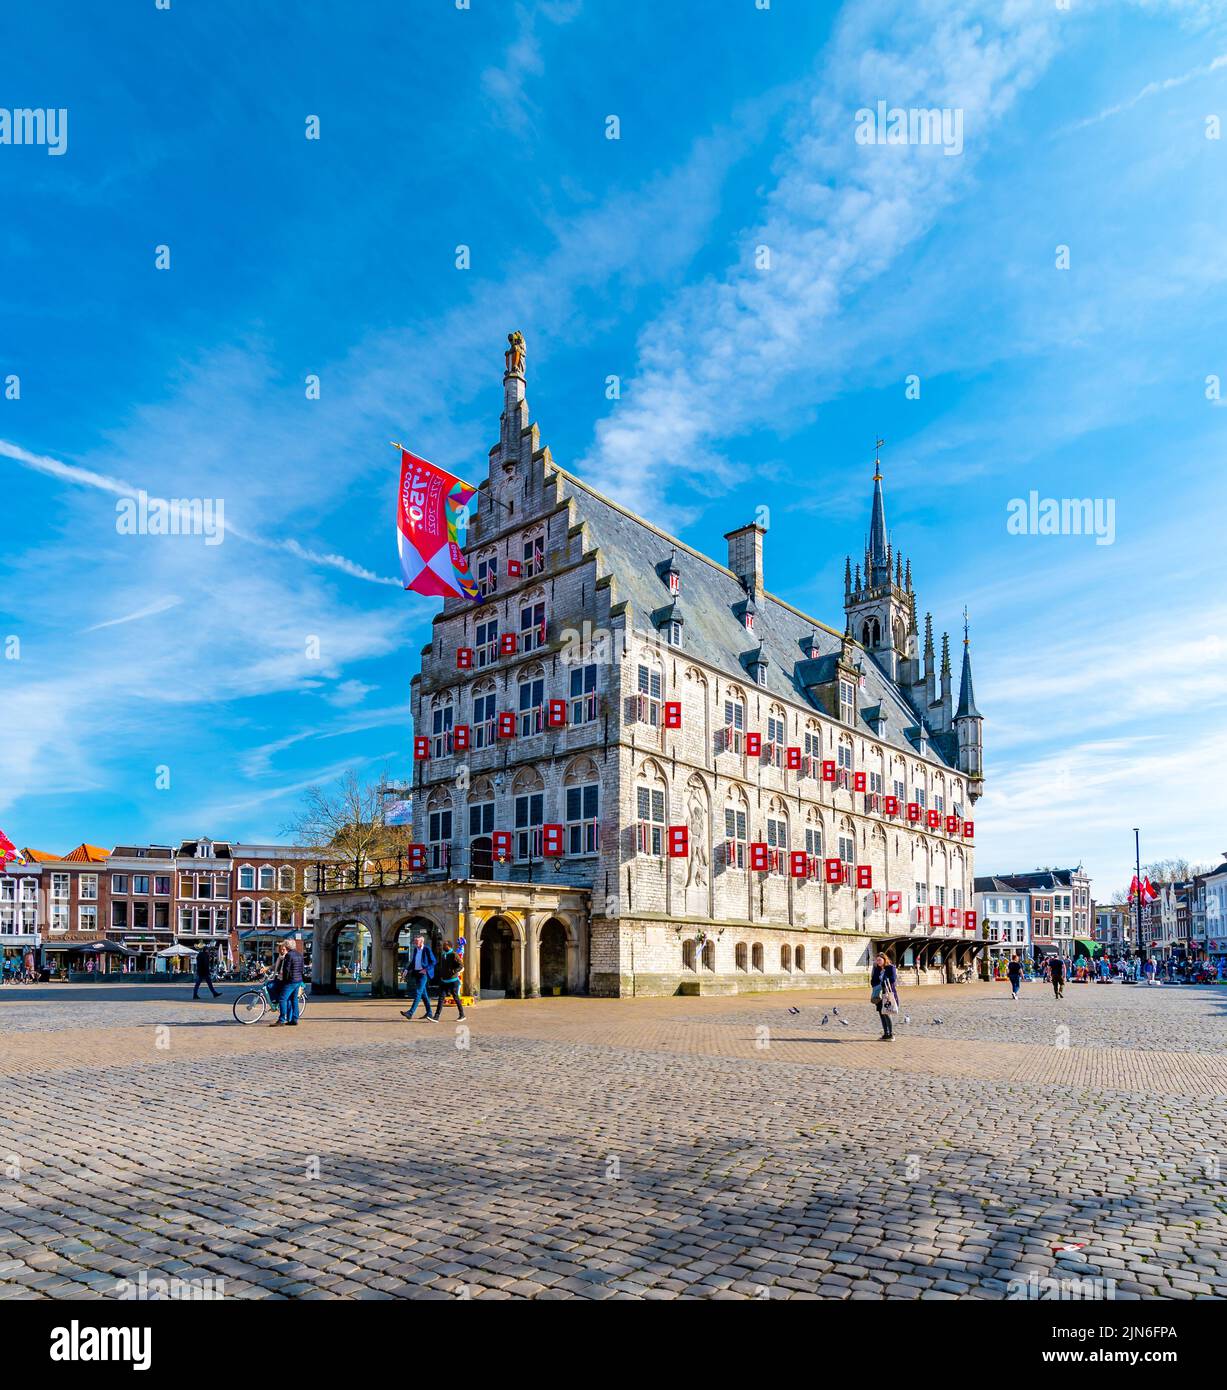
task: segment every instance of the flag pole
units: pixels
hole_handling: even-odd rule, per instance
[[[489,501],[501,506],[505,509],[510,510],[507,503],[495,498],[492,494],[488,494]],[[403,445],[396,441],[389,441],[390,445],[403,453],[411,451],[406,450]],[[474,486],[473,491],[477,493],[477,488]]]
[[[1140,953],[1142,946],[1142,921],[1141,917],[1142,895],[1142,883],[1140,863],[1140,836],[1138,828],[1134,828],[1135,838],[1135,853],[1137,913],[1137,946]]]

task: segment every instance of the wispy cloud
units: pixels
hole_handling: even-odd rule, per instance
[[[178,595],[170,595],[146,606],[137,611],[92,625],[83,630],[88,633],[118,626],[162,613],[180,605],[183,601]]]
[[[1200,78],[1208,76],[1227,66],[1227,53],[1219,55],[1207,64],[1196,67],[1180,75],[1148,83],[1127,101],[1112,106],[1067,127],[1067,132],[1079,130],[1096,124],[1132,109],[1145,100],[1183,86]]]

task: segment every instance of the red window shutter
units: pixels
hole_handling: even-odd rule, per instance
[[[963,915],[963,924],[965,930],[974,931],[977,926],[976,914],[974,910],[966,910]]]
[[[887,892],[887,913],[899,914],[902,909],[902,892],[894,891]]]
[[[793,878],[804,878],[808,876],[809,868],[809,858],[804,851],[795,850],[790,852],[790,873]]]
[[[542,827],[543,841],[542,854],[548,857],[557,857],[563,855],[563,826],[559,824],[547,824]]]
[[[510,831],[497,830],[492,833],[492,855],[496,862],[507,862],[511,856],[511,846],[512,836]]]
[[[853,790],[859,792],[865,792],[867,789],[867,775],[863,772],[857,772],[853,774]]]
[[[940,813],[934,808],[928,808],[926,821],[928,828],[940,828],[941,820]]]
[[[512,632],[510,633],[503,633],[500,638],[500,653],[503,655],[512,655],[516,653],[518,648],[518,635]]]
[[[746,754],[752,757],[760,756],[762,748],[762,738],[760,733],[756,732],[747,732],[746,737]]]
[[[681,701],[665,701],[664,706],[664,727],[672,729],[680,729],[682,724]]]
[[[833,782],[836,780],[836,763],[832,760],[824,760],[822,763],[822,781]]]
[[[413,871],[424,871],[427,866],[427,849],[424,844],[414,843],[408,846],[408,870]]]
[[[884,811],[887,816],[897,816],[899,813],[899,802],[898,798],[892,795],[887,795],[884,800]]]
[[[786,767],[791,770],[800,770],[801,766],[801,758],[802,756],[800,747],[788,747],[786,750]]]
[[[453,732],[453,750],[458,751],[467,751],[470,747],[470,726],[462,724],[456,726]]]
[[[959,822],[957,816],[951,814],[946,817],[945,826],[947,832],[951,834],[957,834],[959,829]]]
[[[872,867],[869,865],[858,865],[856,868],[856,882],[858,889],[872,889]]]
[[[566,700],[559,698],[551,698],[548,703],[547,722],[549,727],[562,727],[566,725],[567,719]]]
[[[825,863],[825,881],[830,884],[837,884],[842,882],[842,862],[837,858],[826,858]]]
[[[506,569],[509,577],[520,577],[522,573],[522,562],[514,559],[508,559]]]
[[[413,747],[414,760],[423,760],[430,758],[430,741],[428,736],[422,735],[414,736]]]
[[[964,838],[970,839],[974,838],[974,822],[970,820],[963,821],[962,834]]]
[[[909,802],[907,805],[907,818],[909,822],[919,822],[922,818],[922,813],[921,808],[917,802]]]
[[[459,647],[457,651],[457,657],[456,664],[458,669],[471,669],[473,665],[474,653],[474,649],[470,647]]]
[[[688,833],[688,827],[684,825],[668,827],[668,851],[669,857],[683,858],[687,857],[689,852]]]
[[[750,870],[760,872],[767,871],[769,866],[768,855],[768,845],[764,842],[752,842],[749,847],[750,855]]]
[[[499,738],[516,738],[516,714],[512,711],[503,711],[498,714],[498,722],[497,733]]]
[[[941,926],[943,913],[941,907],[935,906],[929,907],[929,926]]]

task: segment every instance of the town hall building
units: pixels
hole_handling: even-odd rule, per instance
[[[395,989],[397,957],[411,931],[464,940],[466,992],[525,995],[561,991],[611,996],[806,988],[862,982],[878,949],[927,978],[949,978],[983,947],[974,912],[974,806],[983,788],[983,721],[975,702],[966,624],[957,698],[948,636],[936,651],[930,615],[920,630],[910,561],[890,542],[880,466],[875,469],[865,556],[845,565],[843,626],[830,627],[768,590],[765,528],[754,522],[730,530],[723,562],[706,556],[600,493],[556,463],[528,414],[523,338],[512,334],[500,435],[475,498],[464,551],[483,598],[446,598],[411,689],[414,733],[413,828],[421,868],[408,883],[318,895],[315,949],[317,989],[335,987],[337,933],[348,926],[371,933],[375,988]]]

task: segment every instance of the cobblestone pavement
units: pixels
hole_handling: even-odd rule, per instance
[[[1071,986],[1063,1005],[1039,993],[1014,1006],[998,987],[972,985],[906,992],[911,1022],[892,1045],[874,1041],[863,991],[685,1000],[548,1000],[479,1005],[466,1032],[451,1021],[403,1023],[395,1001],[313,999],[300,1029],[241,1028],[229,1020],[229,1001],[190,1003],[190,989],[58,987],[0,995],[5,1105],[0,1108],[0,1297],[115,1297],[122,1279],[223,1279],[226,1297],[1005,1298],[1014,1279],[1113,1280],[1113,1297],[1227,1297],[1227,1205],[1219,1170],[1227,1166],[1227,998],[1215,989]]]

